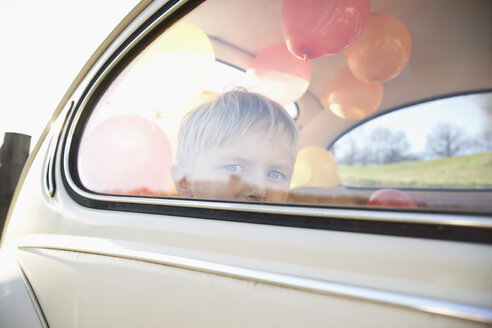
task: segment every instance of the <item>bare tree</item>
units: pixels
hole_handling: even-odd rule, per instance
[[[404,131],[393,132],[391,129],[379,127],[371,131],[370,136],[360,133],[356,136],[352,135],[346,137],[342,143],[336,143],[332,149],[336,158],[338,163],[342,165],[359,165],[384,164],[416,159],[414,155],[409,154],[410,144]]]
[[[357,160],[359,148],[357,143],[354,137],[350,136],[341,143],[336,143],[332,148],[332,152],[338,163],[342,165],[353,165],[357,164]]]
[[[486,128],[481,134],[477,136],[477,140],[480,151],[492,151],[492,93],[486,93],[482,94],[478,94],[473,96],[475,102],[481,109],[485,115],[486,119]]]
[[[427,135],[426,146],[427,150],[431,155],[435,155],[439,157],[447,157],[454,156],[464,151],[473,144],[465,134],[464,131],[457,126],[452,124],[440,124],[435,126],[431,132]]]
[[[404,131],[400,131],[394,132],[387,128],[380,127],[373,130],[371,136],[372,160],[374,164],[383,164],[399,162],[407,160],[410,157],[408,153],[410,148],[410,144]]]

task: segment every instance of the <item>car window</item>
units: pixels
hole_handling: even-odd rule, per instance
[[[492,188],[492,168],[490,160],[492,155],[492,93],[456,96],[415,105],[376,117],[359,125],[337,140],[330,149],[334,155],[340,168],[340,178],[343,185],[354,187],[452,189],[475,190]]]
[[[492,87],[491,77],[453,79],[462,72],[491,71],[486,48],[468,34],[490,25],[479,4],[463,3],[473,24],[469,31],[442,30],[434,26],[432,17],[412,15],[420,4],[414,3],[384,5],[380,2],[356,1],[333,4],[326,2],[302,5],[295,1],[235,2],[213,0],[205,2],[170,26],[144,47],[105,85],[84,126],[77,154],[77,176],[84,190],[100,194],[243,202],[281,203],[361,208],[403,208],[413,211],[423,210],[489,212],[492,186],[490,93],[480,91]],[[451,42],[450,35],[460,40],[475,57],[474,63],[464,57],[457,41]],[[455,14],[450,12],[442,18],[443,24],[456,30]]]

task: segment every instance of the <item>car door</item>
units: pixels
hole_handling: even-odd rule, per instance
[[[285,39],[281,29],[282,1],[261,2],[205,1],[159,1],[138,5],[99,51],[89,69],[83,71],[60,105],[56,119],[31,158],[2,242],[11,248],[42,323],[51,327],[191,326],[286,327],[338,325],[347,327],[426,326],[438,327],[487,326],[492,322],[492,247],[492,222],[489,208],[477,210],[472,205],[458,211],[436,206],[432,208],[370,207],[337,181],[336,168],[323,164],[323,173],[318,177],[311,166],[310,180],[293,173],[298,185],[292,185],[289,201],[281,203],[182,197],[172,179],[171,168],[174,162],[180,123],[187,112],[236,88],[251,88],[252,65],[260,50]],[[314,158],[321,164],[328,146],[344,131],[351,128],[355,121],[343,119],[324,109],[317,97],[327,75],[344,61],[343,53],[310,60],[312,74],[305,93],[282,104],[300,130],[301,150],[312,147],[323,154]],[[402,84],[393,85],[397,91],[411,81],[412,97],[429,97],[418,89],[419,69],[407,66]],[[372,1],[371,14],[383,9],[395,15],[403,11],[396,2]],[[398,96],[387,83],[388,103],[378,110],[389,110]],[[484,88],[492,86],[490,77],[482,82]],[[484,60],[482,68],[490,70],[490,63]],[[319,121],[330,125],[319,128]],[[298,190],[310,192],[298,196]]]

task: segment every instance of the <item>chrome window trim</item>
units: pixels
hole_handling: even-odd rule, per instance
[[[44,183],[43,183],[46,194],[51,198],[54,197],[55,191],[54,165],[55,161],[55,145],[57,140],[56,135],[53,134],[50,139],[48,152],[45,161],[45,168],[43,169],[44,175],[43,174],[44,179]]]
[[[455,214],[442,214],[410,212],[390,212],[374,210],[354,209],[323,208],[303,206],[296,206],[263,204],[216,202],[201,200],[175,199],[169,198],[158,198],[104,195],[93,194],[80,189],[76,185],[70,178],[69,183],[71,188],[81,196],[94,201],[132,203],[136,204],[157,205],[198,208],[237,211],[242,211],[273,214],[292,215],[360,220],[410,223],[431,224],[469,227],[488,228],[492,228],[492,219],[487,216],[470,216]]]
[[[296,215],[314,217],[339,218],[353,220],[361,220],[429,224],[492,229],[492,219],[491,215],[475,214],[466,215],[460,214],[448,214],[436,213],[388,211],[372,209],[357,209],[323,208],[297,205],[293,206],[269,204],[258,204],[216,201],[166,198],[159,198],[105,195],[91,193],[80,189],[70,175],[69,160],[70,150],[76,127],[89,100],[104,79],[129,51],[134,46],[157,25],[163,21],[188,1],[178,2],[148,26],[119,53],[115,57],[93,83],[79,105],[74,111],[74,117],[64,130],[63,137],[65,141],[62,163],[65,178],[70,188],[81,197],[94,201],[109,202],[120,202],[124,203],[196,208],[217,210],[240,211],[287,215]],[[148,13],[149,16],[159,8]]]
[[[25,238],[17,244],[18,249],[39,249],[68,251],[133,260],[157,264],[189,270],[272,285],[325,295],[348,298],[394,306],[427,313],[473,321],[492,324],[492,308],[484,307],[420,296],[399,292],[395,292],[305,277],[234,266],[172,255],[133,250],[119,246],[111,241],[88,237],[69,237],[50,235],[33,235]]]
[[[62,141],[61,134],[62,136],[62,130],[66,124],[74,108],[74,102],[70,101],[65,108],[60,114],[51,127],[50,132],[51,136],[47,153],[45,160],[45,167],[43,171],[44,173],[45,179],[44,183],[45,191],[50,198],[53,198],[56,191],[55,177],[55,173],[56,157],[59,152],[59,148]],[[63,114],[65,110],[67,113]]]

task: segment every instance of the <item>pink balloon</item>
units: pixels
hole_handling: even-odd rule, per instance
[[[78,162],[78,170],[81,182],[88,189],[96,192],[118,194],[141,194],[145,195],[162,194],[170,178],[170,168],[172,160],[172,153],[170,143],[161,128],[150,120],[131,115],[111,117],[100,124],[88,135],[83,136],[79,151]]]
[[[303,96],[309,86],[311,75],[311,63],[299,59],[290,53],[284,43],[280,43],[269,47],[260,52],[254,59],[247,72],[249,76],[248,90],[254,92],[261,94],[277,102],[283,106],[296,101]]]
[[[322,56],[337,54],[347,47],[357,39],[366,25],[370,11],[370,0],[284,0],[282,8],[282,26],[288,49],[296,56],[304,60],[316,58]]]
[[[371,195],[365,205],[373,206],[388,207],[411,208],[417,208],[418,206],[410,196],[406,193],[402,191],[393,189],[380,189],[371,194]]]

